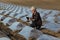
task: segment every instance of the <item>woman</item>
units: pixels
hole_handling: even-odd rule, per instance
[[[40,30],[40,29],[42,25],[42,20],[40,15],[39,12],[37,12],[35,7],[31,7],[32,14],[32,18],[28,18],[31,20],[32,20],[32,24],[30,26],[39,30]]]

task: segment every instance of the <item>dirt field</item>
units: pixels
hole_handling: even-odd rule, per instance
[[[46,9],[49,9],[60,10],[60,0],[0,0],[2,2],[8,3],[12,3],[20,5],[29,6],[34,6]]]

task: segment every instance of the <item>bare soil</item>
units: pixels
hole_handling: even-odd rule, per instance
[[[1,30],[0,33],[0,38],[3,37],[7,37],[6,34],[4,34]]]

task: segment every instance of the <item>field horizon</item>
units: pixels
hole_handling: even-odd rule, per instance
[[[60,12],[60,0],[39,0],[41,1],[37,0],[33,1],[35,0],[0,0],[0,2],[9,3],[16,4],[16,5],[29,6],[29,7],[33,6],[41,8],[46,9],[59,10]]]

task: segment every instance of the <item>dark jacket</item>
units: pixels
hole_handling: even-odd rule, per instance
[[[32,14],[32,19],[36,19],[33,21],[31,21],[37,25],[43,26],[42,25],[42,20],[40,15],[37,11],[34,16],[34,14]]]

